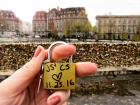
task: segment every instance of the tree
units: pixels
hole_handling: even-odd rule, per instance
[[[58,32],[55,26],[52,30],[52,32],[56,37],[58,34]]]
[[[120,39],[123,41],[128,39],[128,34],[127,33],[123,33],[120,35]]]
[[[65,24],[64,30],[63,34],[64,32],[65,37],[69,37],[71,33],[71,27],[72,27],[70,22],[68,20]]]
[[[84,24],[82,25],[84,25],[83,28],[83,32],[91,32],[92,31],[92,27],[89,21],[88,21]]]
[[[92,32],[95,33],[97,33],[97,27],[95,26],[92,27]]]
[[[137,34],[135,35],[132,36],[132,41],[140,41],[140,35]]]
[[[92,27],[90,23],[91,22],[85,21],[87,22],[72,21],[67,21],[66,23],[65,21],[65,26],[64,33],[66,37],[72,37],[72,35],[75,36],[79,36],[80,34],[80,37],[86,38],[88,34],[85,33],[93,32],[92,31]]]

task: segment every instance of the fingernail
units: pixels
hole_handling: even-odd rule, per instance
[[[56,105],[61,101],[59,96],[56,96],[48,100],[48,105]]]
[[[41,46],[38,46],[35,52],[33,57],[37,57],[41,51],[42,50]]]

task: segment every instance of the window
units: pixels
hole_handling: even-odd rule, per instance
[[[104,25],[106,25],[106,20],[104,20]]]
[[[130,21],[129,19],[128,24],[131,24],[131,20]]]
[[[133,20],[133,24],[136,24],[136,20]]]
[[[119,20],[119,24],[121,24],[121,20]]]
[[[123,20],[123,24],[126,24],[126,20]]]
[[[113,22],[114,26],[116,23],[115,19]]]
[[[102,22],[103,21],[99,20],[99,24],[102,24]]]

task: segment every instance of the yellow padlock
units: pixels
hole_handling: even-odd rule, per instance
[[[51,45],[48,50],[48,57],[47,62],[46,60],[43,64],[43,84],[45,89],[75,89],[75,63],[72,63],[72,56],[70,57],[69,62],[70,63],[56,63],[58,62],[52,63],[51,60],[52,51],[53,47],[59,44],[67,44],[64,42],[59,42],[61,41],[57,42],[56,42]]]

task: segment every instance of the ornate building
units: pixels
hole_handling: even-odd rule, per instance
[[[65,28],[68,27],[70,28],[68,29],[71,29],[73,25],[79,23],[79,24],[83,24],[88,21],[87,15],[84,7],[73,7],[69,8],[66,8],[62,9],[62,7],[57,15],[56,21],[56,25],[58,32],[58,33],[63,34],[64,34]]]
[[[59,11],[59,9],[54,8],[50,10],[49,8],[48,16],[47,19],[48,17],[48,31],[53,32],[57,31],[56,26],[56,17]]]
[[[15,15],[12,11],[8,10],[0,10],[0,37],[11,37],[16,35],[19,30],[19,23],[20,21]]]
[[[46,36],[47,34],[48,29],[48,25],[46,24],[48,24],[47,17],[47,12],[43,11],[37,11],[33,17],[32,25],[32,29],[35,36]]]
[[[55,8],[51,9],[51,10],[49,9],[48,13],[44,11],[40,11],[36,12],[33,18],[33,22],[32,23],[34,35],[37,35],[42,36],[47,35],[48,32],[55,33],[55,34],[58,33],[58,35],[64,35],[65,28],[68,26],[70,26],[70,29],[72,25],[78,23],[83,24],[88,21],[88,20],[85,9],[84,7],[78,7],[64,8],[64,9],[57,7],[57,9]]]
[[[140,15],[124,15],[120,16],[116,15],[104,15],[100,16],[96,16],[97,24],[97,31],[101,36],[102,34],[103,39],[119,39],[125,35],[126,39],[132,39],[133,36],[137,34],[140,34]]]

